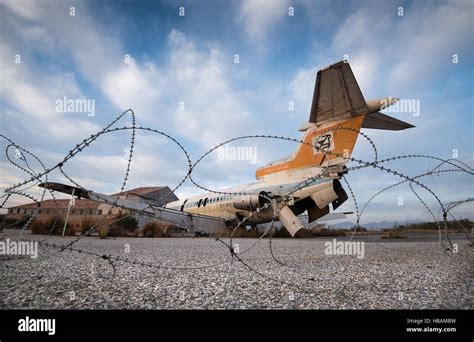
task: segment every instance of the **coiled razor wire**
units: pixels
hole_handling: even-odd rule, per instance
[[[49,257],[66,251],[88,255],[99,261],[105,261],[112,269],[112,276],[106,280],[112,284],[116,275],[117,266],[121,263],[161,270],[165,269],[181,272],[214,268],[228,263],[227,273],[218,291],[205,301],[202,307],[207,307],[219,294],[223,293],[234,273],[236,263],[240,263],[247,269],[265,280],[281,284],[304,293],[318,293],[330,291],[337,291],[339,295],[347,297],[357,291],[342,284],[335,290],[333,288],[319,289],[276,278],[257,269],[248,263],[243,257],[248,252],[254,249],[261,240],[268,235],[270,255],[278,267],[302,269],[313,272],[316,270],[286,263],[275,255],[272,243],[272,236],[276,229],[275,222],[281,207],[278,202],[290,198],[297,191],[319,179],[328,178],[330,165],[320,165],[321,171],[318,175],[301,180],[289,191],[275,198],[264,194],[259,194],[267,200],[264,205],[240,219],[230,233],[229,242],[219,237],[208,237],[223,245],[230,253],[230,258],[217,263],[186,267],[143,261],[117,255],[102,254],[75,247],[79,241],[95,232],[104,222],[105,216],[81,235],[64,244],[51,243],[47,239],[54,230],[56,221],[42,239],[36,240]],[[187,151],[179,141],[168,134],[152,128],[137,126],[135,114],[132,109],[128,109],[118,116],[98,132],[85,139],[70,150],[63,160],[48,168],[44,164],[34,153],[20,146],[4,135],[0,136],[8,144],[5,150],[6,159],[16,168],[27,174],[28,178],[7,188],[1,196],[0,208],[4,208],[11,196],[16,195],[24,197],[34,202],[36,207],[31,216],[22,227],[22,233],[26,230],[38,214],[42,202],[48,192],[56,205],[56,198],[53,191],[43,188],[39,197],[26,192],[41,182],[47,182],[49,174],[56,169],[73,184],[80,189],[86,190],[78,181],[73,179],[63,168],[65,164],[98,140],[102,135],[124,131],[130,131],[130,141],[124,177],[115,201],[103,201],[111,206],[128,210],[117,203],[120,195],[125,190],[131,169],[137,132],[148,132],[165,137],[178,146],[187,160],[188,168],[184,176],[169,192],[158,199],[146,198],[147,202],[160,203],[182,186],[188,178],[194,186],[209,193],[221,195],[256,195],[255,193],[244,191],[233,192],[210,189],[198,183],[192,176],[192,172],[213,152],[227,144],[246,139],[261,139],[287,141],[317,147],[298,139],[281,136],[267,135],[247,135],[233,138],[216,145],[201,156],[193,164]],[[386,174],[398,176],[402,180],[384,188],[373,195],[360,210],[356,196],[346,176],[341,177],[348,189],[356,211],[356,222],[350,239],[352,240],[360,224],[360,220],[368,205],[379,195],[397,186],[407,183],[413,193],[437,224],[441,250],[447,255],[446,241],[453,247],[447,232],[447,216],[451,217],[466,234],[467,239],[472,242],[470,235],[470,228],[466,228],[457,221],[451,212],[454,208],[473,201],[473,197],[444,204],[436,193],[419,179],[424,177],[452,173],[462,173],[473,175],[474,171],[468,164],[456,159],[445,159],[421,154],[394,156],[379,160],[376,145],[368,135],[353,128],[343,127],[341,124],[321,132],[342,130],[356,133],[368,142],[374,153],[374,160],[366,161],[320,149],[328,161],[328,156],[342,157],[348,162],[357,164],[346,168],[346,173],[371,167]],[[252,216],[270,207],[273,211],[273,218],[263,233],[248,247],[242,251],[236,252],[233,244],[234,234],[240,227],[245,227]],[[382,165],[388,162],[406,159],[426,159],[438,161],[437,166],[422,174],[409,176],[397,170]],[[415,185],[424,190],[439,204],[438,218],[414,188]],[[386,292],[415,290],[421,284],[403,289],[398,289],[389,286],[383,289],[374,286],[369,290]],[[110,225],[135,214],[156,218],[153,214],[147,211],[134,211],[106,225]],[[125,115],[130,115],[132,122],[130,126],[114,127]],[[28,157],[39,163],[42,169],[39,173],[31,168]],[[185,226],[181,228],[196,233],[206,234],[202,230],[193,226]],[[17,163],[9,155],[14,147]],[[102,294],[111,307],[116,307],[104,294]],[[451,169],[439,169],[444,165],[450,165]],[[384,244],[377,242],[377,245],[387,248]],[[430,279],[430,273],[422,283]],[[314,276],[308,280],[315,281]],[[444,235],[441,233],[444,226]]]

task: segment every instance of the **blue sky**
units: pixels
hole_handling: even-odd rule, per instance
[[[216,143],[245,134],[274,134],[300,138],[297,128],[307,121],[316,71],[347,56],[366,99],[390,96],[420,101],[420,116],[402,112],[393,115],[417,127],[403,132],[365,131],[375,141],[380,156],[421,153],[449,159],[457,149],[459,159],[473,166],[473,4],[469,1],[184,1],[0,1],[0,104],[1,132],[38,155],[48,165],[55,165],[74,145],[98,130],[127,108],[134,108],[139,124],[166,132],[182,142],[194,161]],[[105,136],[66,166],[66,170],[85,187],[104,192],[114,192],[120,187],[126,162],[127,134]],[[173,187],[185,173],[186,161],[175,146],[165,139],[149,134],[139,134],[128,187],[166,184]],[[196,170],[195,178],[207,186],[215,188],[253,181],[256,167],[289,154],[295,149],[294,143],[249,139],[236,144],[258,148],[257,164],[246,161],[223,161],[210,154]],[[427,220],[430,216],[405,185],[383,195],[369,208],[362,221],[403,218]],[[473,196],[472,177],[456,173],[425,180],[445,202]],[[359,171],[347,176],[359,202],[363,203],[375,192],[399,179],[371,171]],[[62,98],[95,100],[95,115],[56,112],[55,101]],[[2,155],[0,185],[3,189],[25,176],[10,166]],[[393,165],[410,176],[426,171],[434,162],[418,160]],[[360,141],[353,155],[369,161],[373,154],[368,144]],[[177,193],[181,198],[199,192],[187,182]],[[456,212],[461,216],[471,216],[473,207],[464,206]],[[429,195],[421,192],[424,198],[437,210]],[[61,174],[51,174],[52,179],[65,181]],[[397,206],[399,196],[405,197],[404,206]],[[294,102],[294,111],[288,110],[288,102]],[[289,7],[294,7],[294,16],[288,16]],[[185,15],[179,16],[180,5],[184,7]],[[348,202],[343,209],[352,210],[352,204]],[[459,63],[453,63],[453,55],[457,55]],[[132,122],[125,118],[119,126]],[[11,204],[25,201],[17,197]],[[235,55],[239,55],[239,64],[234,63]],[[179,103],[184,103],[185,110],[179,110]]]

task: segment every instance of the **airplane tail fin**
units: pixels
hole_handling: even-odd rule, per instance
[[[366,102],[348,62],[342,61],[320,70],[317,74],[309,120],[299,130],[305,133],[303,140],[291,157],[281,161],[273,162],[258,169],[256,175],[258,180],[269,175],[282,174],[288,171],[315,167],[339,165],[344,165],[350,157],[354,148],[361,128],[367,128],[389,130],[401,130],[413,127],[412,125],[379,112],[399,101],[393,97],[373,100]]]

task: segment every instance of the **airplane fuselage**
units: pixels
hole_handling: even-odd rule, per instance
[[[234,204],[235,200],[246,195],[257,195],[262,194],[271,198],[281,196],[285,196],[293,199],[294,203],[309,196],[320,188],[324,182],[332,184],[332,179],[315,179],[311,181],[305,182],[303,187],[302,182],[288,181],[275,182],[259,181],[223,189],[215,192],[210,192],[180,200],[168,203],[164,207],[194,214],[198,214],[222,218],[231,221],[233,220],[238,221],[245,217],[248,224],[257,224],[269,222],[274,218],[274,209],[272,205],[268,205],[265,209],[259,211],[236,208]]]

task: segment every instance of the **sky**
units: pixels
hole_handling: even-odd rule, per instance
[[[419,103],[419,111],[389,113],[417,127],[399,132],[363,130],[376,144],[379,159],[403,154],[423,154],[446,159],[454,157],[472,166],[474,161],[473,144],[473,31],[474,3],[470,1],[304,1],[281,0],[223,1],[118,1],[0,0],[0,132],[39,157],[46,166],[56,165],[79,142],[100,130],[126,109],[133,108],[138,126],[153,128],[174,138],[184,147],[193,162],[214,146],[228,139],[245,135],[276,135],[300,139],[299,127],[308,120],[316,73],[319,69],[344,59],[349,61],[366,100],[391,96]],[[99,192],[114,193],[122,186],[130,147],[130,131],[104,135],[65,165],[65,171],[83,186]],[[211,153],[196,166],[192,176],[198,183],[213,189],[254,181],[256,167],[291,154],[296,143],[250,137],[227,146],[248,148],[255,152],[253,157],[240,160]],[[188,162],[179,146],[165,136],[148,132],[137,132],[131,171],[125,188],[162,185],[176,186],[186,174]],[[430,215],[406,184],[378,196],[364,212],[361,222],[408,219],[431,219]],[[473,177],[457,172],[422,178],[444,203],[473,197]],[[349,173],[347,178],[360,207],[376,192],[400,179],[375,170],[362,170]],[[392,167],[412,177],[437,165],[432,159],[418,159],[393,162]],[[12,166],[3,152],[1,158],[0,191],[29,176]],[[373,159],[373,149],[361,138],[352,156],[369,161]],[[57,106],[78,99],[94,105],[94,112],[76,107],[69,110]],[[188,181],[175,192],[181,198],[201,192]],[[436,214],[438,209],[434,196],[419,187],[417,191]],[[452,214],[474,218],[472,205],[462,205]],[[67,181],[61,173],[50,173],[49,180]],[[126,115],[116,126],[129,126],[132,118]],[[24,203],[26,198],[18,196],[10,200],[9,205]],[[347,201],[340,210],[354,210],[354,201]],[[31,160],[31,167],[39,171],[40,165]],[[9,145],[3,140],[2,149]]]

